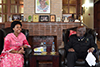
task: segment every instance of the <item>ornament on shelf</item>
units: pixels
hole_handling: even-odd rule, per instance
[[[9,15],[9,20],[7,21],[12,22],[12,19]]]
[[[28,22],[31,22],[32,16],[30,14],[28,17]]]
[[[64,22],[68,22],[68,20],[66,16]]]

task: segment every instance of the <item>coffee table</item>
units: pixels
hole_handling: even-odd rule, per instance
[[[52,63],[52,67],[59,67],[60,66],[59,57],[59,53],[57,51],[56,54],[52,55],[51,53],[47,53],[46,55],[38,55],[37,53],[37,55],[33,52],[29,57],[29,66],[32,67],[38,67],[39,65],[39,61],[47,61],[45,62],[51,61]]]

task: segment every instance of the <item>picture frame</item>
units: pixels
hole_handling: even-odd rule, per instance
[[[12,18],[13,21],[17,20],[21,20],[21,14],[14,14],[13,13]]]
[[[35,13],[50,13],[50,0],[35,0]]]
[[[39,22],[48,22],[49,20],[49,16],[47,15],[40,15],[39,18]]]
[[[61,18],[60,17],[56,17],[56,22],[61,22]]]
[[[33,15],[33,22],[39,22],[39,15]]]
[[[50,21],[52,22],[56,22],[56,15],[50,15]]]

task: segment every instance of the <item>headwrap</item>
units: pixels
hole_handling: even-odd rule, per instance
[[[11,29],[13,32],[13,28],[16,26],[14,25],[20,24],[22,26],[21,22],[19,21],[13,21],[11,24]]]

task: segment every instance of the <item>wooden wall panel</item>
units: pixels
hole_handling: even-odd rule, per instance
[[[100,3],[99,2],[95,4],[97,4],[97,7],[95,8],[100,8]],[[100,9],[97,9],[97,11],[100,11]]]
[[[97,38],[100,39],[100,1],[99,1],[95,3],[94,6],[94,28],[98,34]]]

